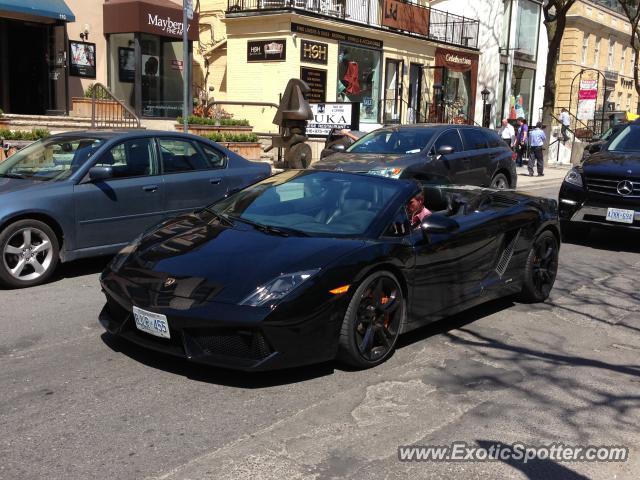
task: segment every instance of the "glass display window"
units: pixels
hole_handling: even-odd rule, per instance
[[[379,123],[379,115],[380,81],[381,51],[359,47],[341,43],[339,47],[338,66],[337,93],[336,97],[338,102],[360,102],[360,123]]]
[[[512,85],[509,106],[509,119],[525,118],[528,122],[532,121],[531,115],[532,111],[533,94],[535,79],[535,70],[514,65],[512,79]]]

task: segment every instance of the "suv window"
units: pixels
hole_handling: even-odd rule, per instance
[[[212,166],[206,157],[189,141],[177,139],[159,138],[160,149],[164,173],[170,173],[210,169]]]
[[[434,144],[436,153],[441,146],[447,145],[454,148],[454,152],[460,152],[464,150],[460,136],[456,129],[452,129],[445,132],[440,135]]]
[[[111,166],[114,178],[136,177],[157,174],[153,160],[153,144],[150,138],[141,138],[126,141],[115,146],[100,157],[96,166]]]
[[[482,131],[478,129],[472,128],[464,128],[460,130],[465,144],[466,150],[474,150],[487,148],[487,141]]]
[[[505,144],[500,137],[497,132],[490,130],[483,130],[484,135],[485,135],[488,142],[489,148],[493,148],[505,146]]]

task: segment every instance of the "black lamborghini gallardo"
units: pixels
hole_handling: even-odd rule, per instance
[[[337,358],[353,366],[365,368],[379,364],[389,357],[400,334],[497,297],[515,295],[528,302],[545,301],[556,277],[560,239],[556,201],[512,192],[469,187],[423,186],[411,180],[397,180],[370,175],[328,171],[288,171],[259,182],[200,211],[167,221],[141,236],[117,255],[100,279],[107,299],[99,320],[108,331],[141,346],[207,364],[249,370],[264,370],[314,363]],[[422,190],[431,215],[412,227],[406,210],[407,202]]]

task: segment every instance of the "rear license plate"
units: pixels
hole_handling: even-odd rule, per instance
[[[137,328],[142,331],[158,337],[166,338],[170,338],[170,334],[167,319],[165,315],[147,311],[133,305],[133,312],[135,323]]]
[[[607,208],[606,220],[622,223],[632,224],[634,221],[635,210],[630,210],[614,208]]]

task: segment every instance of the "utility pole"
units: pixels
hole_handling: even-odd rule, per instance
[[[191,63],[189,56],[188,41],[188,22],[193,19],[193,4],[192,0],[183,0],[183,129],[184,133],[188,133],[188,118],[191,111],[189,95]]]

